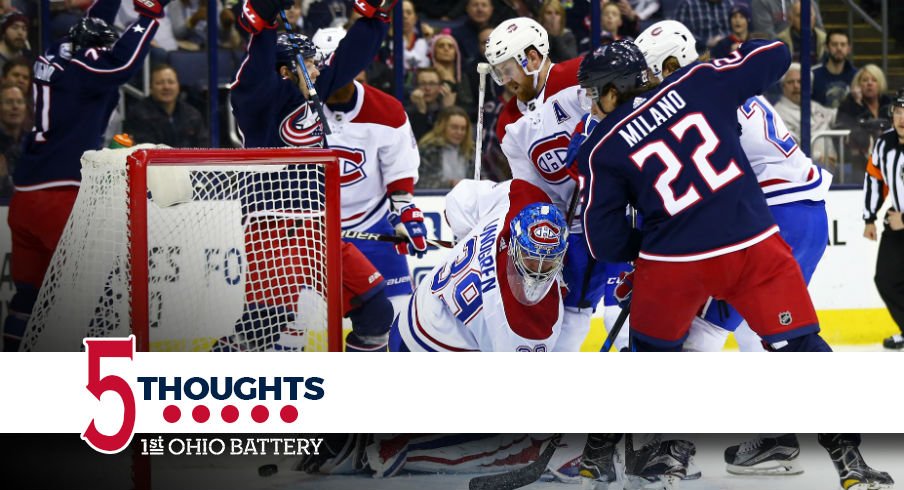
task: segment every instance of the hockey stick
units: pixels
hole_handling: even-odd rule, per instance
[[[300,47],[295,43],[294,32],[288,20],[284,9],[280,9],[279,12],[284,25],[285,31],[289,34],[289,38],[292,42],[295,48],[295,52],[297,67],[302,74],[308,92],[311,98],[315,109],[322,124],[325,135],[330,135],[331,131],[327,120],[323,111],[323,105],[316,90],[308,72],[307,68],[301,55]]]
[[[349,230],[343,230],[341,233],[342,238],[349,239],[354,239],[372,241],[378,241],[396,243],[404,243],[408,241],[406,237],[394,235],[389,235]],[[452,248],[455,244],[450,241],[426,238],[427,244],[440,248]]]
[[[536,460],[529,464],[506,473],[482,476],[472,478],[469,482],[469,490],[512,490],[529,485],[537,481],[546,469],[555,451],[559,446],[561,434],[556,434],[550,440],[546,447]]]
[[[630,311],[630,304],[627,307],[622,309],[618,316],[614,325],[609,331],[607,336],[599,352],[609,352],[620,331],[628,318]]]
[[[486,84],[486,76],[490,70],[490,65],[487,63],[478,63],[477,68],[479,76],[478,115],[476,127],[475,161],[474,174],[474,180],[480,180],[482,160],[482,149],[484,114],[484,108]]]

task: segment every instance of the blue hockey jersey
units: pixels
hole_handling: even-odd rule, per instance
[[[302,147],[323,147],[322,130],[315,111],[308,103],[295,82],[281,77],[276,70],[276,29],[267,29],[250,37],[245,57],[230,88],[233,112],[243,140],[243,147],[250,148],[297,146]],[[332,93],[348,84],[372,62],[377,53],[386,32],[386,24],[376,19],[362,18],[355,22],[337,48],[330,64],[322,70],[314,85],[322,101],[326,101]]]
[[[667,77],[660,86],[620,106],[600,122],[583,146],[577,160],[584,178],[584,229],[591,253],[598,260],[615,262],[641,258],[664,261],[694,261],[716,256],[754,245],[777,231],[755,175],[741,146],[736,111],[749,97],[761,93],[786,72],[791,60],[787,47],[780,42],[750,41],[726,58],[692,64]],[[642,230],[633,230],[624,218],[627,204],[634,206],[644,217]]]
[[[21,158],[17,164],[13,178],[18,192],[61,186],[79,186],[81,179],[80,158],[85,151],[99,149],[111,115],[119,100],[119,88],[141,68],[159,23],[150,17],[139,16],[138,20],[126,29],[117,42],[109,49],[82,49],[73,53],[69,42],[56,43],[35,61],[34,68],[35,125],[25,139]],[[87,14],[102,19],[111,25],[120,5],[120,0],[97,0]]]

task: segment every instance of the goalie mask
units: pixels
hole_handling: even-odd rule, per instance
[[[281,66],[287,66],[292,73],[296,73],[297,64],[296,59],[296,52],[300,53],[304,60],[315,58],[316,53],[316,49],[314,45],[308,37],[303,35],[282,33],[277,37],[276,56],[276,69],[279,70]]]
[[[534,203],[524,208],[510,223],[511,235],[507,268],[507,278],[514,296],[521,303],[529,306],[537,303],[544,298],[554,284],[562,266],[567,247],[567,227],[563,216],[556,206],[548,203]]]

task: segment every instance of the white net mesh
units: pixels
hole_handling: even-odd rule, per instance
[[[205,351],[212,350],[327,350],[327,301],[327,282],[325,164],[242,163],[238,149],[234,165],[218,157],[215,167],[205,163],[155,166],[153,160],[148,170],[147,229],[148,328],[151,350]],[[130,241],[141,240],[140,223],[129,223],[127,158],[135,149],[86,152],[82,159],[82,187],[41,289],[24,341],[24,350],[69,351],[81,349],[83,337],[128,336],[134,310],[130,310]]]

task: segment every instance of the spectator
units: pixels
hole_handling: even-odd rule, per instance
[[[491,21],[494,11],[493,3],[489,0],[469,0],[466,7],[467,19],[463,25],[454,29],[451,34],[456,40],[461,52],[463,61],[467,64],[478,56],[479,50],[477,44],[478,37],[481,30],[488,26],[492,26]]]
[[[0,87],[0,197],[11,197],[13,188],[11,176],[21,153],[22,142],[26,133],[26,122],[27,108],[25,95],[19,87],[8,82],[4,82]]]
[[[309,4],[307,10],[304,16],[304,20],[307,34],[311,36],[319,29],[329,27],[345,27],[351,19],[353,0],[315,0]]]
[[[787,128],[793,135],[796,141],[801,142],[801,65],[795,62],[791,64],[788,70],[781,80],[782,88],[782,97],[774,106]],[[811,136],[817,132],[831,129],[836,115],[836,110],[827,108],[816,102],[811,102]],[[813,159],[827,166],[834,167],[839,160],[833,146],[813,148],[812,155]]]
[[[622,28],[625,24],[621,9],[618,3],[612,2],[607,2],[602,6],[601,19],[602,32],[601,35],[601,43],[604,44],[623,38],[622,32]]]
[[[32,83],[32,66],[31,62],[23,58],[16,58],[6,63],[0,71],[2,78],[0,78],[0,83],[5,84],[11,84],[18,87],[25,97],[26,105],[26,114],[25,125],[26,129],[30,128],[33,123],[34,103],[31,93]]]
[[[12,59],[23,57],[31,59],[31,54],[27,51],[28,19],[22,12],[12,11],[0,17],[0,68]]]
[[[293,4],[289,8],[285,9],[286,17],[290,26],[297,32],[304,32],[304,20],[302,14],[301,0],[294,0]]]
[[[171,66],[161,63],[152,68],[150,78],[150,96],[139,102],[129,111],[124,124],[124,129],[136,143],[148,143],[165,144],[177,148],[208,147],[208,136],[204,119],[199,111],[180,99],[180,88],[177,74]]]
[[[655,15],[660,12],[660,0],[630,0],[629,2],[631,9],[635,12],[636,17],[640,24],[642,24],[637,27],[641,30],[647,27],[647,21],[649,20]]]
[[[838,108],[842,101],[850,92],[851,84],[856,73],[857,69],[849,59],[850,47],[848,36],[844,31],[834,30],[828,33],[826,37],[826,47],[828,54],[823,64],[815,66],[813,70],[813,84],[812,99],[828,107]]]
[[[792,6],[789,16],[790,25],[776,35],[777,39],[785,43],[791,51],[794,59],[800,61],[801,57],[800,49],[801,45],[801,1],[797,0]],[[811,6],[811,51],[810,55],[811,63],[816,64],[823,56],[825,50],[826,40],[826,35],[825,31],[817,27],[815,21],[815,8]]]
[[[562,4],[559,0],[546,0],[542,6],[537,20],[546,30],[549,36],[550,47],[549,56],[554,63],[561,62],[573,58],[577,56],[577,41],[573,33],[565,26],[565,10]]]
[[[429,45],[427,40],[418,31],[418,16],[413,3],[409,0],[402,1],[402,15],[403,21],[402,26],[404,49],[404,60],[406,72],[410,72],[422,68],[430,66],[430,60],[428,55]]]
[[[168,5],[166,9],[166,16],[170,18],[171,25],[179,48],[191,51],[196,51],[205,47],[207,39],[208,4],[207,0],[177,0]],[[237,49],[241,44],[241,38],[235,24],[235,14],[229,9],[225,9],[219,0],[217,4],[218,28],[218,42],[220,46],[229,49]]]
[[[430,54],[432,61],[432,66],[440,76],[443,85],[440,90],[443,101],[448,105],[456,105],[466,109],[473,106],[474,99],[470,89],[470,84],[462,79],[462,57],[454,37],[445,33],[441,33],[434,36]]]
[[[790,10],[793,0],[752,0],[751,5],[753,16],[752,32],[762,33],[765,39],[771,39],[775,38],[776,34],[788,27]],[[823,29],[823,22],[818,8],[818,4],[816,0],[811,0],[811,4],[816,10],[816,26]]]
[[[887,108],[892,99],[884,93],[887,89],[886,77],[880,68],[873,64],[867,64],[858,71],[852,80],[851,91],[844,99],[839,106],[836,120],[839,127],[851,130],[849,141],[853,154],[853,163],[858,176],[865,170],[866,160],[871,144],[870,139],[878,136],[883,131],[888,128]]]
[[[641,19],[638,14],[634,9],[631,3],[627,0],[608,0],[612,3],[616,4],[622,17],[622,26],[619,32],[622,36],[629,37],[636,37],[640,31],[639,27]]]
[[[471,94],[476,98],[479,97],[479,76],[477,72],[477,67],[478,63],[486,61],[485,54],[486,42],[493,30],[493,27],[486,27],[480,31],[478,44],[480,56],[466,65],[463,71],[463,77],[469,85]],[[502,90],[502,88],[493,82],[488,74],[485,86],[485,107],[490,101],[495,99]],[[477,109],[476,104],[472,104],[468,107],[464,107],[471,121],[476,123],[477,115]]]
[[[682,0],[676,11],[676,20],[684,24],[694,35],[698,45],[698,52],[704,52],[699,46],[712,47],[723,37],[731,33],[730,20],[731,10],[733,5],[731,0]]]
[[[438,112],[443,108],[455,105],[455,98],[445,96],[441,90],[444,86],[439,74],[435,68],[429,67],[418,71],[416,78],[416,88],[410,93],[410,101],[406,108],[415,138],[419,139],[428,132],[435,122]]]
[[[461,180],[467,177],[469,170],[473,169],[474,143],[471,126],[467,113],[459,107],[454,106],[442,110],[439,114],[435,126],[419,140],[418,148],[421,158],[417,188],[452,188]]]
[[[711,49],[711,58],[722,58],[728,56],[732,51],[736,50],[741,43],[750,39],[751,10],[746,4],[739,3],[732,8],[730,20],[731,26],[731,33],[722,39]]]

